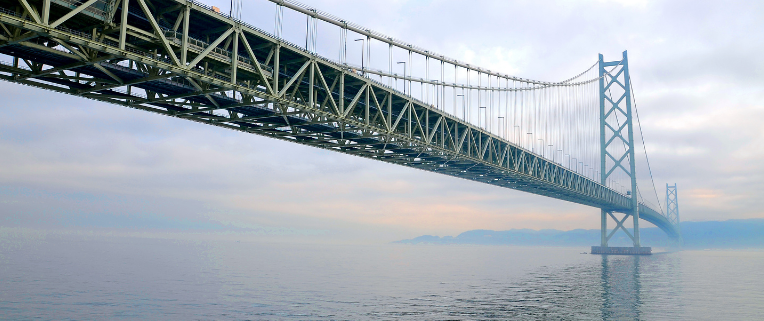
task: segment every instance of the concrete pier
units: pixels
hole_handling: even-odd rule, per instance
[[[612,247],[592,246],[590,254],[613,255],[651,255],[651,247]]]

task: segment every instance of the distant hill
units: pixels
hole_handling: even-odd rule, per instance
[[[580,229],[568,231],[552,230],[513,229],[507,231],[473,230],[462,233],[455,237],[449,236],[442,237],[426,235],[407,240],[397,241],[393,243],[412,244],[469,244],[492,245],[525,245],[548,246],[588,246],[600,244],[600,230],[596,229],[588,230]],[[685,248],[764,248],[764,219],[746,219],[738,220],[695,222],[681,222],[680,226]],[[665,247],[671,245],[670,239],[660,230],[654,227],[640,229],[642,246]],[[621,231],[612,238],[609,244],[613,246],[631,246],[631,240]]]

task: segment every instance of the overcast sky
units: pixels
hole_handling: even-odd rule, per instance
[[[599,228],[599,210],[529,194],[190,122],[0,81],[0,226],[8,227],[152,230],[243,231],[266,238],[392,241],[424,234],[453,235],[472,229],[553,228],[558,229]],[[665,183],[678,183],[682,220],[698,221],[764,217],[764,48],[764,3],[754,1],[414,1],[303,0],[308,5],[391,36],[468,63],[520,77],[553,81],[563,80],[589,67],[601,52],[608,60],[618,60],[622,51],[628,49],[631,76],[659,196],[663,202]],[[274,5],[263,0],[244,1],[245,21],[272,30]],[[337,42],[338,34],[319,34],[319,42]],[[204,0],[227,11],[228,1]],[[290,32],[304,28],[304,20],[298,20]]]

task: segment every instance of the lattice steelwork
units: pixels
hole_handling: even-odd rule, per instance
[[[179,0],[0,0],[0,53],[12,57],[12,63],[0,64],[0,78],[8,81],[221,127],[463,178],[601,208],[609,212],[633,213],[633,198],[593,179],[593,170],[572,169],[571,155],[556,155],[568,152],[535,136],[531,142],[541,141],[541,150],[507,141],[506,113],[497,115],[503,117],[503,136],[489,130],[499,121],[489,105],[483,114],[490,122],[482,128],[443,110],[445,87],[478,92],[489,102],[502,98],[494,93],[512,94],[516,101],[520,92],[534,90],[534,96],[520,97],[539,106],[559,99],[563,93],[595,81],[549,83],[509,77],[432,54],[288,1],[273,1],[317,19],[366,36],[366,41],[384,41],[391,46],[426,56],[427,60],[455,66],[478,74],[478,86],[446,84],[445,80],[415,79],[411,75],[411,58],[401,67],[410,69],[401,76],[391,73],[386,75],[409,83],[405,93],[373,79],[379,72],[329,60],[316,54],[315,20],[309,20],[305,49],[198,2]],[[651,222],[673,236],[678,235],[666,216],[639,202],[640,217]],[[412,97],[412,83],[418,81],[432,89],[441,107]],[[276,34],[280,34],[281,16],[277,15]],[[479,82],[484,77],[489,81],[487,87]],[[523,87],[514,87],[514,81],[523,82]]]
[[[605,62],[602,55],[599,55],[600,89],[600,104],[601,174],[601,183],[606,184],[611,177],[619,174],[628,178],[631,184],[628,192],[630,207],[625,216],[620,220],[614,216],[613,212],[603,208],[601,212],[601,246],[606,247],[610,238],[620,229],[624,231],[632,240],[635,247],[640,247],[639,228],[639,221],[640,211],[637,194],[637,183],[635,158],[634,137],[630,88],[630,82],[627,54],[625,50],[621,61]],[[633,235],[623,224],[629,215],[630,213],[633,219]],[[609,215],[615,221],[617,226],[608,233],[607,224]],[[628,161],[628,168],[623,165]],[[608,71],[607,67],[614,67]]]
[[[667,208],[666,215],[669,220],[672,224],[677,225],[680,223],[679,210],[678,202],[677,187],[676,183],[672,186],[666,184],[666,206]]]

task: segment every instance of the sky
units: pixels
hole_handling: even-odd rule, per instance
[[[599,209],[450,177],[191,122],[0,81],[0,227],[9,228],[151,231],[191,231],[203,233],[239,233],[264,239],[385,242],[422,235],[454,235],[472,229],[570,229],[599,227]],[[420,1],[302,0],[307,5],[415,45],[474,65],[525,78],[559,82],[591,66],[600,52],[614,61],[627,49],[635,97],[658,194],[663,202],[666,183],[678,183],[681,220],[700,221],[764,217],[764,63],[764,3],[753,1]],[[275,6],[263,0],[244,1],[242,15],[245,21],[272,31]],[[305,22],[285,12],[285,34],[297,37]],[[319,26],[319,53],[323,42],[337,41],[338,34],[322,34]],[[203,1],[228,11],[228,1]]]

